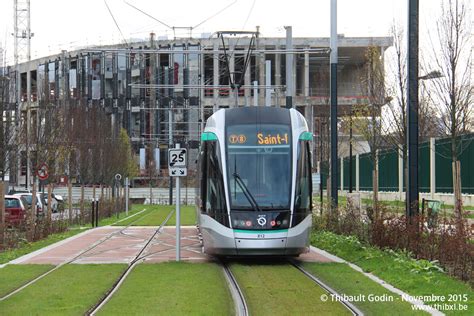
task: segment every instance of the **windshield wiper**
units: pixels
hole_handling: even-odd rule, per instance
[[[233,175],[236,181],[235,182],[239,185],[243,192],[245,196],[251,205],[259,212],[261,212],[261,210],[258,205],[258,204],[249,190],[241,178],[238,173],[234,172]]]

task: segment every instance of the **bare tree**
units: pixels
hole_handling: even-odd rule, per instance
[[[377,206],[378,202],[378,150],[385,145],[382,135],[382,127],[381,108],[391,100],[386,94],[385,85],[385,77],[383,64],[383,60],[379,47],[369,46],[366,51],[366,58],[365,69],[366,75],[361,78],[363,89],[368,97],[368,102],[364,107],[359,107],[355,112],[356,117],[353,121],[353,124],[367,142],[370,148],[372,165],[373,185],[373,199],[376,216],[378,216],[378,210]]]
[[[389,59],[388,62],[389,75],[391,75],[393,79],[390,83],[387,83],[387,91],[393,98],[384,109],[387,115],[384,116],[384,128],[387,135],[387,140],[392,144],[402,150],[404,161],[406,158],[406,152],[405,148],[406,138],[406,86],[407,82],[406,65],[406,51],[404,45],[405,38],[403,30],[398,26],[394,24],[391,28],[390,32],[393,39],[394,55],[393,59]]]
[[[407,152],[406,148],[407,138],[407,117],[406,113],[407,105],[407,63],[406,36],[402,28],[395,23],[391,27],[390,32],[393,39],[393,53],[387,60],[387,67],[386,76],[392,79],[386,82],[386,90],[391,99],[384,107],[383,112],[381,117],[384,140],[389,146],[399,149],[401,157],[404,162],[404,170],[405,188],[407,185],[408,174],[407,165]],[[424,80],[420,80],[419,103],[418,111],[419,133],[419,140],[423,141],[430,137],[439,136],[439,127],[438,120],[433,109],[432,101],[429,97],[429,88]]]
[[[384,115],[382,115],[383,124],[383,133],[387,136],[386,139],[392,146],[400,148],[403,152],[403,158],[406,159],[406,133],[407,129],[406,118],[407,99],[406,95],[407,91],[407,70],[406,65],[407,61],[405,44],[406,38],[402,28],[394,24],[391,28],[391,34],[393,39],[394,53],[394,57],[388,60],[388,74],[392,79],[387,85],[387,93],[393,99],[384,108]],[[424,80],[420,80],[419,103],[419,111],[418,115],[419,129],[419,136],[420,142],[430,137],[439,135],[439,128],[433,108],[432,101],[429,96],[429,87]]]
[[[432,61],[429,66],[440,70],[443,76],[430,84],[434,87],[430,96],[437,105],[436,109],[445,133],[451,140],[450,151],[449,155],[452,161],[453,169],[453,185],[456,213],[460,218],[462,205],[460,179],[460,164],[458,160],[464,149],[460,136],[468,132],[472,128],[473,112],[473,88],[470,83],[472,68],[471,48],[469,44],[470,32],[470,24],[468,8],[465,2],[461,0],[447,0],[443,2],[441,15],[437,22],[437,34],[436,41],[432,41]]]
[[[112,185],[115,174],[119,173],[124,177],[132,177],[136,175],[136,166],[134,165],[131,146],[129,138],[125,130],[121,129],[117,136],[114,130],[111,123],[110,117],[103,108],[82,106],[76,107],[71,105],[66,112],[66,119],[65,140],[66,156],[70,157],[67,161],[70,176],[75,176],[83,184],[103,184]]]

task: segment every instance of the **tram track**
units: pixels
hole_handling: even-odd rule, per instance
[[[334,297],[342,297],[338,292],[322,281],[309,272],[305,269],[303,267],[300,263],[295,262],[295,260],[291,259],[290,258],[289,263],[291,265],[301,272],[307,277],[319,286],[325,290],[329,293],[331,298]],[[340,299],[339,302],[343,305],[354,315],[359,316],[363,316],[364,314],[363,312],[354,305],[346,300]]]
[[[246,316],[250,315],[243,291],[241,289],[234,275],[229,267],[226,262],[221,260],[220,262],[223,268],[224,274],[232,297],[234,302],[235,310],[237,316]]]
[[[174,209],[173,209],[155,231],[131,262],[129,264],[112,286],[96,304],[86,312],[86,315],[94,315],[108,302],[123,283],[133,269],[137,265],[144,260],[148,256],[145,253],[145,251],[155,238],[160,232],[174,213]]]
[[[360,309],[353,304],[342,299],[343,296],[330,286],[322,281],[304,268],[301,263],[293,259],[281,258],[281,263],[291,269],[295,269],[315,284],[322,290],[327,293],[325,301],[321,295],[321,302],[329,301],[330,302],[337,302],[341,304],[341,308],[348,310],[352,315],[363,316],[364,314]],[[249,309],[247,302],[245,298],[244,287],[239,286],[239,281],[232,271],[229,264],[221,258],[220,263],[223,269],[230,292],[233,299],[236,313],[237,316],[250,315],[251,311]],[[260,265],[259,261],[255,262],[253,258],[251,261],[251,265],[255,264]],[[238,263],[240,264],[244,263],[239,259]],[[263,261],[264,266],[269,263],[267,262]],[[253,301],[250,297],[249,301]]]
[[[70,264],[82,257],[105,242],[109,240],[113,237],[121,233],[132,226],[135,222],[149,215],[150,213],[138,217],[137,218],[121,229],[110,234],[100,239],[73,257],[57,265],[53,268],[38,276],[32,280],[18,288],[0,298],[0,302],[5,300],[14,295],[20,292],[31,285],[35,284],[37,282],[51,273],[68,264]]]

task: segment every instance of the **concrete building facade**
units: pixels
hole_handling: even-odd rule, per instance
[[[11,123],[35,117],[18,113],[33,112],[45,106],[60,107],[66,105],[85,107],[101,107],[106,111],[114,129],[123,127],[128,133],[141,168],[145,165],[143,148],[153,148],[162,158],[155,163],[163,170],[167,167],[167,149],[178,143],[190,149],[190,157],[197,155],[197,146],[205,120],[218,109],[239,106],[264,106],[266,101],[271,106],[286,106],[286,63],[285,38],[271,38],[257,37],[253,42],[251,37],[233,37],[202,39],[155,40],[152,34],[150,41],[135,43],[126,47],[122,45],[86,48],[76,51],[64,51],[60,54],[41,58],[20,65],[20,87],[16,83],[17,74],[14,67],[7,67],[6,76],[10,78],[8,99],[4,103],[4,110],[14,117]],[[293,38],[293,65],[291,71],[293,78],[293,106],[304,114],[313,133],[318,134],[320,117],[328,116],[329,102],[329,38]],[[338,101],[341,115],[348,115],[350,107],[369,103],[363,81],[367,74],[365,53],[368,46],[380,48],[381,56],[393,41],[387,37],[348,38],[339,36]],[[10,180],[20,185],[25,183],[26,163],[25,158],[13,164],[19,167],[10,174]],[[243,83],[237,90],[230,87],[237,82]],[[32,125],[41,123],[29,121]]]

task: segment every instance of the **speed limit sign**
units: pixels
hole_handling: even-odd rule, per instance
[[[168,157],[169,171],[170,176],[186,176],[187,174],[187,150],[184,148],[172,148],[174,149],[169,149],[168,153],[169,153]]]

